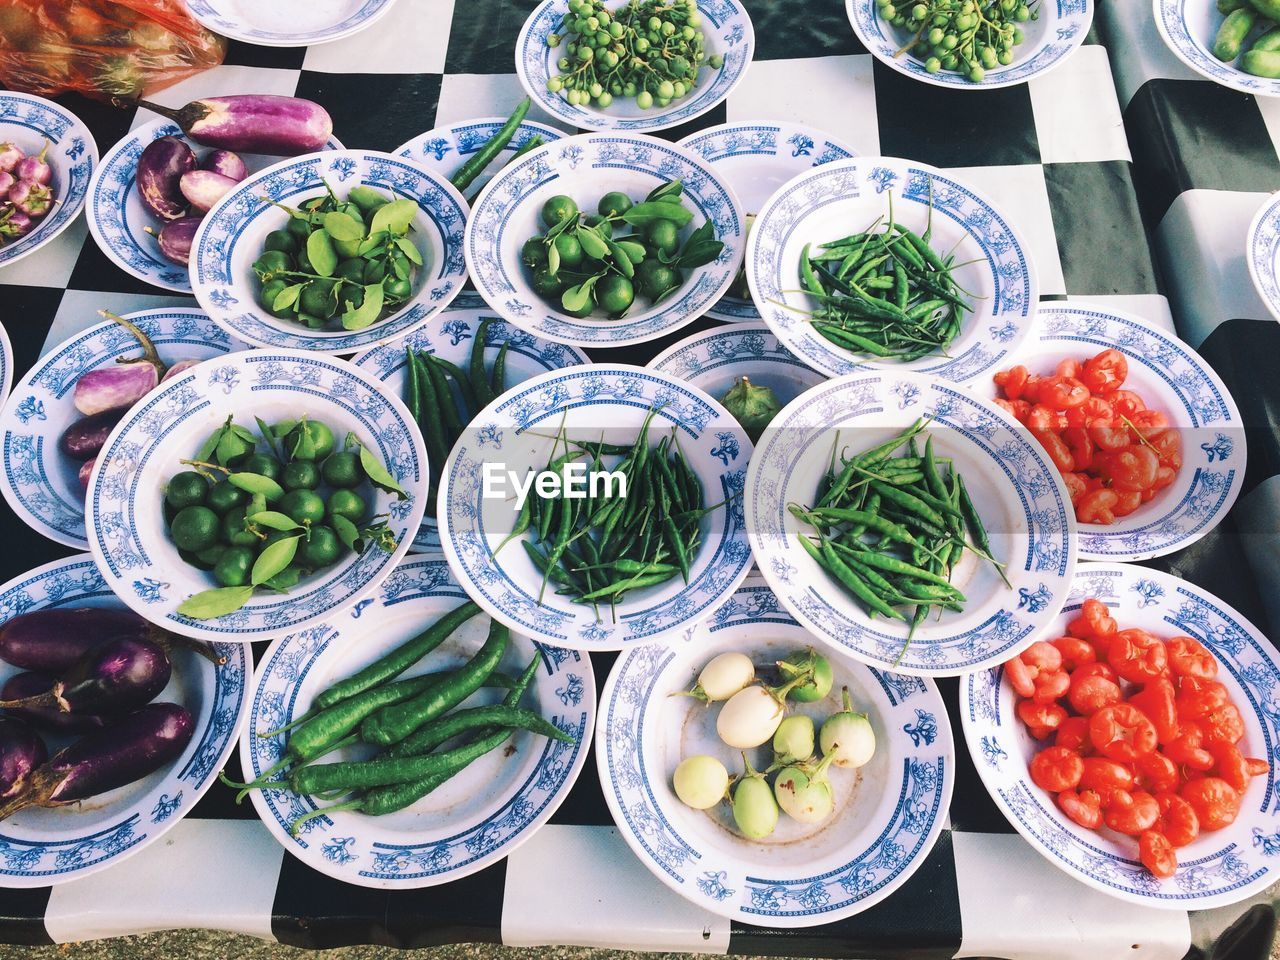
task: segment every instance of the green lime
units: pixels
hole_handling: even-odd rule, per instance
[[[267,281],[263,284],[260,291],[259,302],[264,309],[273,316],[282,319],[287,319],[293,317],[293,305],[283,306],[279,309],[274,308],[275,301],[288,285],[285,279],[277,277]]]
[[[335,533],[329,526],[314,526],[310,532],[310,538],[299,541],[298,560],[303,566],[316,569],[333,564],[341,555],[343,548]]]
[[[215,543],[215,544],[207,548],[196,553],[196,555],[201,564],[209,568],[214,567],[219,560],[226,549],[229,549],[224,545]]]
[[[651,299],[655,298],[660,294],[679,282],[679,277],[675,269],[655,259],[645,259],[636,268],[634,280],[636,286],[641,294]]]
[[[360,495],[350,489],[337,489],[330,494],[327,503],[327,516],[331,518],[337,516],[342,516],[353,522],[357,522],[363,518],[367,508],[365,501]]]
[[[600,234],[606,238],[611,239],[613,234],[612,222],[600,216],[589,216],[583,221],[587,226],[595,228]]]
[[[608,274],[597,283],[594,292],[597,304],[610,315],[622,314],[631,306],[634,300],[634,287],[629,279],[615,274]]]
[[[340,451],[329,456],[322,465],[322,477],[324,482],[332,487],[343,488],[354,488],[364,479],[364,473],[357,454],[350,451]]]
[[[548,260],[547,248],[544,236],[538,235],[527,240],[522,247],[521,254],[522,263],[530,269],[537,270],[546,267]]]
[[[278,250],[264,251],[253,265],[254,271],[265,281],[270,279],[282,273],[294,269],[294,259],[287,253]]]
[[[549,227],[553,227],[560,223],[573,217],[578,211],[577,203],[570,197],[563,195],[557,195],[548,199],[541,208],[541,216],[543,223]]]
[[[410,280],[388,277],[383,280],[384,291],[388,298],[399,300],[404,300],[408,298],[412,295],[412,285]]]
[[[298,250],[298,238],[286,229],[269,232],[264,240],[263,251],[278,251],[291,254]]]
[[[283,465],[274,457],[266,454],[254,453],[243,458],[236,467],[236,471],[256,474],[267,477],[278,482],[282,479]]]
[[[321,421],[307,419],[305,422],[307,431],[310,436],[316,455],[316,460],[322,460],[332,452],[334,445],[334,435],[330,427]]]
[[[324,518],[325,504],[323,499],[311,489],[295,489],[285,494],[277,504],[277,509],[298,523],[315,523]]]
[[[229,483],[225,478],[215,483],[210,490],[206,500],[206,505],[216,513],[223,516],[232,508],[245,506],[248,502],[249,496],[247,492]]]
[[[566,288],[564,283],[557,274],[551,274],[547,269],[539,269],[534,274],[532,281],[532,288],[541,296],[548,299],[558,299],[560,295]]]
[[[192,552],[199,552],[213,545],[216,541],[219,528],[218,516],[210,508],[200,505],[194,505],[183,508],[176,514],[170,527],[170,535],[175,545],[180,549]]]
[[[365,263],[363,280],[365,284],[379,283],[386,277],[386,264],[380,260],[372,260]]]
[[[357,257],[359,252],[360,240],[342,240],[332,239],[333,246],[335,251],[340,258],[348,259]]]
[[[165,499],[168,504],[179,510],[185,507],[202,504],[205,500],[209,490],[209,484],[205,477],[194,471],[183,471],[171,478],[166,489]]]
[[[343,260],[339,263],[334,272],[335,277],[357,283],[362,283],[365,260],[357,257]]]
[[[181,559],[189,565],[205,571],[211,571],[214,564],[203,562],[197,554],[179,549],[178,553]]]
[[[241,586],[248,583],[255,557],[254,552],[247,546],[232,546],[224,549],[213,568],[213,576],[220,586],[227,587]]]
[[[305,239],[312,231],[310,224],[306,219],[298,217],[290,217],[286,228],[287,232],[300,240]]]
[[[285,466],[282,477],[282,486],[288,491],[300,489],[314,490],[320,484],[320,472],[314,461],[308,460],[294,460]]]
[[[324,318],[332,317],[336,311],[336,299],[334,295],[334,281],[326,279],[308,281],[302,290],[298,302],[301,312]]]
[[[571,268],[575,267],[581,264],[583,260],[583,252],[577,237],[567,233],[563,233],[556,238],[554,243],[560,257],[561,266]]]
[[[647,226],[644,231],[648,246],[654,250],[670,254],[675,251],[679,244],[678,229],[673,221],[667,220],[656,220]]]
[[[577,318],[584,318],[590,316],[594,310],[596,305],[592,299],[589,297],[583,307],[577,310],[569,310],[559,303],[558,308],[566,315]]]
[[[621,192],[613,191],[604,195],[600,200],[597,207],[598,212],[601,216],[608,217],[619,216],[631,208],[633,204],[629,196]]]
[[[340,288],[339,297],[339,312],[344,313],[349,310],[357,310],[363,305],[365,297],[364,287],[350,284],[346,284]]]
[[[246,528],[246,509],[242,507],[234,507],[222,516],[220,528],[220,535],[222,540],[229,545],[243,547],[251,547],[258,543],[258,537]]]

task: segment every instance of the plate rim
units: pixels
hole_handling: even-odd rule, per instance
[[[1263,222],[1270,218],[1276,218],[1280,227],[1280,191],[1269,195],[1258,208],[1251,220],[1246,233],[1246,261],[1255,292],[1274,320],[1280,321],[1280,300],[1268,295],[1264,290],[1263,265],[1258,262],[1261,255],[1267,251],[1258,249],[1259,235]],[[1269,268],[1272,281],[1280,291],[1280,270],[1277,270],[1276,258],[1273,254]]]
[[[383,17],[391,8],[397,0],[366,0],[366,5],[377,4],[367,17],[344,29],[327,33],[290,35],[272,34],[268,38],[243,30],[228,30],[227,25],[230,21],[220,20],[199,9],[201,3],[207,5],[210,0],[200,0],[200,3],[187,3],[186,8],[190,16],[210,31],[251,45],[275,48],[318,46],[349,37],[370,27]]]
[[[1170,6],[1169,12],[1176,13],[1181,22],[1180,26],[1186,28],[1185,13],[1187,0],[1152,0],[1152,13],[1157,32],[1167,47],[1183,65],[1200,77],[1231,90],[1260,97],[1280,97],[1280,80],[1256,77],[1245,73],[1231,64],[1220,64],[1221,74],[1216,75],[1210,67],[1217,68],[1220,63],[1213,60],[1207,47],[1199,47],[1187,27],[1185,31],[1185,42],[1205,57],[1202,62],[1178,41],[1184,38],[1174,36],[1164,18],[1165,7]]]

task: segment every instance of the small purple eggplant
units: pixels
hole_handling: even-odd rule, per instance
[[[7,142],[0,144],[0,171],[7,172],[12,172],[19,162],[25,158],[25,153],[13,143]]]
[[[167,381],[183,373],[202,362],[196,359],[186,359],[177,362],[170,367],[162,379],[162,382]]]
[[[5,171],[0,171],[0,200],[6,199],[10,190],[17,182],[12,173]]]
[[[202,169],[220,174],[238,182],[249,176],[247,166],[239,155],[229,150],[215,149],[207,155],[201,165]]]
[[[0,625],[0,660],[22,669],[58,676],[69,670],[93,650],[107,640],[122,637],[146,640],[167,649],[181,647],[198,653],[218,665],[226,660],[213,654],[205,644],[169,633],[151,624],[134,612],[117,607],[67,607],[36,610],[21,614]]]
[[[110,410],[130,407],[154,388],[167,370],[149,337],[133,323],[107,311],[99,311],[100,315],[112,320],[125,328],[136,338],[143,351],[142,357],[117,359],[116,365],[88,371],[80,376],[76,383],[73,400],[76,409],[87,416]]]
[[[171,664],[165,651],[156,644],[136,638],[116,637],[95,647],[79,660],[45,693],[10,701],[0,701],[0,709],[55,706],[63,712],[96,714],[121,712],[148,703],[167,685],[171,675]]]
[[[23,789],[0,804],[0,821],[30,806],[50,807],[76,802],[130,784],[159,770],[178,759],[191,741],[195,727],[194,719],[184,707],[171,703],[155,703],[145,706],[101,730],[86,736],[57,754],[32,773]]]
[[[7,204],[0,216],[0,242],[18,239],[28,234],[34,226],[34,221],[25,213]]]
[[[215,172],[204,170],[196,170],[184,174],[180,180],[180,190],[193,210],[205,213],[219,200],[237,184],[235,180]]]
[[[285,156],[293,156],[322,150],[332,133],[332,118],[320,104],[300,98],[272,95],[235,95],[194,100],[178,110],[138,99],[136,103],[176,122],[188,136],[202,144],[227,150]]]
[[[157,235],[147,227],[146,231],[155,235],[162,254],[173,263],[184,266],[188,264],[195,234],[201,222],[201,217],[189,216],[167,223]]]
[[[55,202],[51,188],[30,179],[20,179],[9,190],[8,201],[19,211],[34,219],[39,219],[47,214]]]
[[[91,478],[93,469],[96,464],[96,456],[94,459],[86,462],[81,466],[77,474],[77,478],[83,492],[87,494]]]
[[[71,459],[82,462],[95,459],[100,451],[115,424],[122,418],[129,408],[123,407],[100,412],[73,422],[64,431],[58,441],[58,450]]]
[[[17,162],[13,170],[14,175],[20,180],[31,180],[42,185],[48,185],[52,178],[52,170],[50,166],[45,160],[50,144],[47,140],[44,147],[39,155],[25,157]]]
[[[143,204],[152,214],[164,221],[174,221],[186,215],[186,204],[178,186],[182,175],[197,168],[196,156],[187,143],[173,136],[166,136],[152,141],[142,152],[136,167],[136,186]]]
[[[0,802],[6,802],[19,795],[25,790],[32,774],[46,762],[48,755],[46,746],[34,730],[23,721],[15,717],[0,717]]]
[[[106,726],[107,720],[103,715],[68,713],[53,707],[28,707],[24,708],[12,708],[9,712],[12,716],[22,719],[38,729],[61,735],[80,735]],[[37,672],[23,672],[12,675],[0,689],[0,700],[21,700],[47,692],[55,682],[55,678]]]

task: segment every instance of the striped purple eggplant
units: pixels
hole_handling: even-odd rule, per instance
[[[136,187],[143,205],[155,216],[165,221],[175,220],[185,215],[187,206],[179,186],[182,175],[197,168],[196,156],[188,144],[176,137],[166,136],[152,141],[142,152],[136,167]]]
[[[176,110],[139,99],[138,104],[174,121],[193,139],[202,144],[227,150],[283,156],[292,156],[317,151],[324,147],[332,133],[332,118],[320,104],[300,98],[272,95],[236,95],[199,99]]]
[[[78,735],[102,728],[107,722],[103,715],[63,712],[55,706],[37,707],[9,708],[9,715],[22,719],[38,729],[61,735]],[[46,674],[28,671],[12,675],[0,689],[0,700],[18,700],[36,696],[50,690],[57,679]]]
[[[15,717],[0,717],[0,803],[6,802],[24,791],[31,776],[47,760],[48,754],[44,743],[32,728],[22,720]]]

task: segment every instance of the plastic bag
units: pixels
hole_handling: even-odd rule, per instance
[[[188,15],[182,0],[0,0],[0,84],[15,90],[49,96],[72,90],[98,99],[127,98],[149,94],[223,62],[227,41],[205,29]]]

